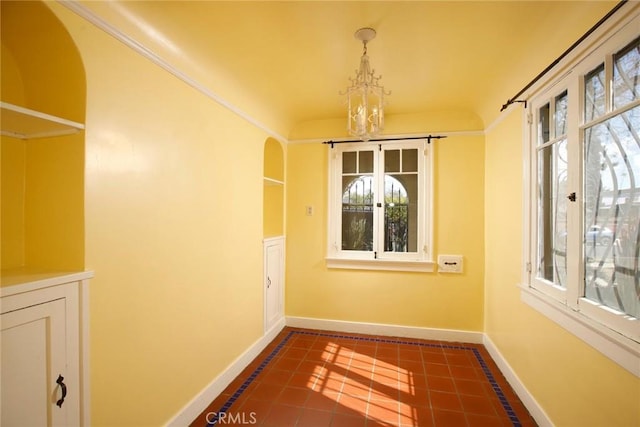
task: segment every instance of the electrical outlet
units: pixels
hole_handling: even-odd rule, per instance
[[[305,211],[307,216],[313,216],[314,210],[313,206],[306,206]]]
[[[463,256],[459,255],[438,255],[438,271],[444,273],[463,273]]]

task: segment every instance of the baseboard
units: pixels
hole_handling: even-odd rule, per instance
[[[553,427],[553,423],[544,410],[524,385],[488,335],[484,334],[483,344],[506,379],[539,426],[544,427]]]
[[[483,341],[483,333],[479,332],[429,328],[386,324],[355,322],[303,317],[286,316],[286,326],[320,330],[326,330],[339,332],[356,333],[397,337],[446,341],[451,342],[459,342],[476,343],[481,344]]]
[[[253,343],[247,350],[238,357],[220,374],[174,416],[170,421],[165,424],[169,427],[182,427],[188,425],[200,415],[208,406],[260,353],[278,334],[285,326],[285,319],[283,318],[260,338]]]

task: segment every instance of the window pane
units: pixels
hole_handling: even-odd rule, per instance
[[[585,297],[635,317],[640,317],[640,272],[638,268],[640,253],[640,108],[637,107],[585,130],[584,189],[585,198],[584,211],[584,255]]]
[[[563,139],[543,148],[538,151],[538,163],[539,167],[538,176],[539,199],[538,204],[538,233],[537,240],[538,244],[537,271],[538,277],[548,281],[560,287],[566,287],[566,266],[567,256],[566,252],[567,232],[566,214],[567,202],[567,141]]]
[[[418,149],[402,149],[402,172],[418,172]]]
[[[388,252],[417,252],[417,226],[418,186],[417,174],[399,174],[395,175],[385,174],[385,191],[384,246],[384,250]]]
[[[342,173],[357,173],[357,152],[344,152],[342,155]]]
[[[614,56],[613,93],[614,108],[622,107],[640,98],[640,38],[634,41],[627,47]]]
[[[547,104],[539,109],[538,130],[538,144],[544,144],[550,140],[550,117],[549,119],[550,112],[550,108],[549,104]]]
[[[359,151],[359,173],[373,173],[373,151]]]
[[[400,150],[385,150],[384,155],[385,168],[385,172],[400,172]]]
[[[373,180],[371,175],[364,175],[362,176],[342,176],[342,183],[343,192],[342,197],[342,250],[348,250],[369,251],[373,250],[373,205],[374,197]]]
[[[567,93],[566,91],[556,98],[555,105],[554,123],[555,129],[555,136],[556,138],[566,134],[567,130],[566,125],[567,127]]]
[[[585,76],[585,121],[588,122],[597,118],[605,113],[605,88],[604,84],[605,74],[604,64],[603,64]]]

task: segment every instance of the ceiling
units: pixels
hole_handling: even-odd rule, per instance
[[[487,125],[498,116],[501,105],[566,49],[615,5],[614,1],[283,1],[249,2],[245,1],[114,1],[110,2],[82,2],[83,6],[233,104],[252,114],[259,114],[257,105],[268,105],[271,112],[290,127],[305,121],[345,117],[344,98],[340,96],[358,65],[363,45],[353,37],[357,28],[374,27],[378,36],[367,45],[370,61],[385,88],[392,92],[388,99],[387,114],[409,114],[433,111],[463,111],[475,114]]]

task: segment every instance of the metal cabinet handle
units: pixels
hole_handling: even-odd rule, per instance
[[[271,281],[269,277],[267,277],[267,288],[270,288],[271,284]]]
[[[60,374],[56,381],[56,383],[60,386],[62,391],[62,395],[60,399],[56,401],[56,406],[61,407],[67,395],[67,388],[63,381],[64,381],[64,376],[63,378]]]

